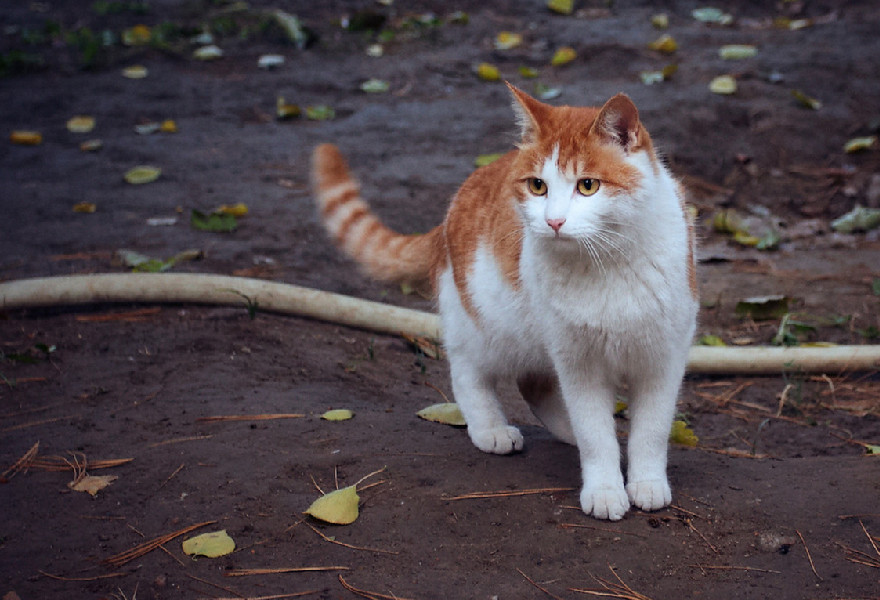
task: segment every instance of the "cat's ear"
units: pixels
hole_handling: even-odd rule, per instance
[[[514,98],[513,107],[517,117],[517,121],[520,126],[522,139],[525,144],[536,139],[540,131],[540,123],[544,120],[543,117],[550,107],[540,102],[517,88],[508,82],[506,83]]]
[[[619,93],[607,101],[600,111],[591,128],[591,134],[597,135],[609,142],[621,146],[625,151],[630,152],[641,145],[642,129],[637,109],[629,97],[624,94]]]

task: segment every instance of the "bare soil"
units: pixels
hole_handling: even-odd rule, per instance
[[[673,170],[687,183],[701,221],[700,284],[704,304],[698,333],[719,335],[728,343],[769,344],[779,332],[780,320],[754,321],[734,314],[737,300],[783,293],[810,328],[799,340],[870,344],[880,325],[880,299],[871,287],[880,277],[880,238],[874,233],[834,234],[828,223],[858,204],[878,207],[880,160],[877,148],[846,155],[842,146],[853,136],[876,134],[880,115],[880,15],[871,1],[717,2],[737,20],[726,28],[693,20],[694,2],[668,2],[669,30],[680,46],[671,57],[646,49],[662,32],[652,28],[650,2],[578,3],[576,16],[555,16],[540,2],[403,2],[252,2],[249,14],[221,2],[189,3],[86,3],[61,1],[4,3],[0,46],[8,73],[0,79],[0,279],[124,271],[115,254],[125,248],[162,259],[194,247],[205,255],[173,270],[263,277],[426,310],[431,302],[367,280],[324,239],[308,190],[308,156],[317,142],[334,141],[349,157],[375,209],[391,226],[406,232],[426,231],[441,220],[448,198],[472,169],[475,156],[509,149],[516,133],[505,86],[476,79],[471,68],[482,60],[498,64],[503,77],[533,93],[519,66],[539,68],[539,81],[563,89],[556,103],[596,105],[620,90],[630,95]],[[242,308],[162,305],[6,310],[0,319],[0,469],[7,470],[38,441],[38,454],[88,462],[131,457],[130,463],[89,473],[119,477],[95,497],[68,489],[73,471],[6,472],[0,484],[0,593],[16,592],[21,599],[255,597],[306,592],[313,598],[355,598],[340,582],[389,598],[575,598],[622,582],[648,598],[880,598],[880,464],[864,444],[880,444],[880,379],[873,373],[810,375],[792,372],[761,378],[687,377],[679,407],[700,440],[695,448],[674,445],[669,453],[674,506],[652,514],[633,511],[617,524],[592,520],[576,509],[579,474],[577,452],[538,427],[511,390],[505,397],[527,436],[525,451],[507,458],[480,453],[460,429],[419,420],[414,412],[450,394],[446,363],[423,356],[401,338]],[[225,557],[192,559],[181,552],[180,537],[116,569],[102,561],[149,540],[207,520],[234,537],[238,550]],[[773,216],[783,241],[775,252],[742,247],[710,225],[721,208]],[[350,526],[324,526],[302,514],[320,492],[346,486],[379,469],[363,486],[360,518]],[[90,46],[82,30],[119,32],[139,23],[173,32],[166,47]],[[238,202],[250,207],[232,234],[191,229],[188,214]],[[364,11],[381,15],[396,33],[378,59],[365,53],[378,34],[342,30],[338,19]],[[299,50],[257,11],[277,6],[299,16],[318,38]],[[275,119],[277,97],[302,106],[333,106],[335,120]],[[187,38],[208,23],[225,55],[212,63],[195,60]],[[141,163],[163,168],[158,182],[134,187],[122,174]],[[228,577],[230,570],[311,566],[348,569]],[[757,45],[757,57],[733,62],[718,58],[720,45]],[[302,418],[217,422],[204,416],[300,413]],[[720,97],[707,89],[713,76],[735,74],[738,93]],[[672,80],[646,87],[638,74],[675,62]],[[522,47],[495,51],[493,38],[504,29],[524,34]],[[66,120],[81,113],[97,118],[91,134],[68,133]],[[178,133],[137,134],[136,124],[174,119]],[[455,500],[462,493],[545,489],[533,495]],[[547,66],[554,50],[569,44],[579,57],[565,68]],[[42,145],[13,145],[8,134],[21,129],[41,131]],[[363,94],[358,86],[373,77],[390,81],[390,94]],[[333,423],[319,418],[329,408],[350,408],[355,419]],[[257,58],[270,52],[287,58],[275,71],[258,69]],[[803,30],[771,26],[776,17],[812,19]],[[440,24],[404,26],[403,19],[433,11]],[[125,79],[120,70],[135,63],[149,68],[147,79]],[[819,111],[801,106],[792,89],[822,101]],[[98,153],[78,149],[89,136],[104,140]],[[466,11],[468,24],[448,23],[453,10]],[[78,202],[95,203],[94,214],[72,212]],[[174,225],[150,225],[148,219],[175,217]]]

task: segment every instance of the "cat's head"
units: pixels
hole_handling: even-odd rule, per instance
[[[525,227],[537,236],[597,244],[603,243],[613,248],[626,225],[639,217],[639,191],[643,186],[645,177],[656,171],[656,161],[650,137],[640,122],[637,108],[627,96],[618,93],[600,108],[546,105],[510,85],[522,134],[518,155],[514,164],[513,190]]]

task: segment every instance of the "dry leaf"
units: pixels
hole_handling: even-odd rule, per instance
[[[147,68],[141,65],[133,65],[123,69],[122,74],[125,77],[131,79],[141,79],[147,77],[148,73]]]
[[[77,133],[84,133],[91,132],[95,126],[95,117],[81,115],[73,117],[67,121],[67,128],[70,132]]]
[[[38,145],[42,143],[42,134],[38,132],[34,131],[17,130],[12,132],[10,135],[10,140],[13,144],[24,145]]]
[[[182,542],[182,548],[184,553],[188,555],[195,555],[213,558],[229,554],[235,550],[235,542],[227,533],[225,529],[219,531],[205,533],[188,539]]]
[[[687,423],[681,420],[677,420],[673,422],[669,438],[671,442],[687,446],[695,447],[700,439],[695,434],[692,429],[687,426]]]
[[[563,66],[573,61],[577,55],[575,50],[570,47],[562,47],[557,50],[551,60],[551,66]]]
[[[476,73],[479,78],[485,81],[498,81],[500,78],[500,73],[498,67],[486,62],[478,64],[476,68]]]
[[[497,50],[509,50],[518,47],[522,42],[522,35],[517,33],[506,31],[502,31],[495,37],[494,45]]]
[[[86,475],[76,480],[68,483],[68,487],[74,491],[87,492],[94,498],[99,491],[105,488],[118,478],[118,476],[109,475],[99,476]]]
[[[130,184],[137,185],[149,183],[155,181],[161,175],[161,169],[147,165],[142,165],[133,168],[126,172],[124,176],[125,181]]]
[[[729,75],[723,75],[714,78],[710,83],[709,88],[711,92],[723,95],[730,95],[735,93],[737,89],[737,84],[735,79]]]
[[[96,204],[89,202],[81,202],[73,205],[73,211],[77,213],[94,213],[96,210]]]
[[[724,45],[719,50],[719,57],[726,60],[735,60],[751,58],[757,55],[757,48],[752,45]]]
[[[313,502],[306,512],[310,516],[329,523],[344,525],[352,523],[357,519],[359,498],[355,486],[349,486],[324,495]]]
[[[248,215],[249,209],[245,203],[240,202],[233,205],[228,205],[224,204],[218,207],[215,212],[234,216],[235,217],[242,217]]]
[[[669,54],[675,52],[678,48],[677,43],[673,37],[667,34],[664,34],[648,45],[650,49],[660,52]]]
[[[453,402],[445,402],[432,405],[421,410],[416,413],[420,418],[430,421],[455,426],[466,426],[466,421],[457,403]]]

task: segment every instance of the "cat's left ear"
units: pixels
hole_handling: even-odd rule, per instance
[[[514,98],[513,106],[521,131],[522,140],[525,144],[533,141],[538,137],[543,116],[550,107],[531,97],[508,82],[506,83]]]
[[[642,129],[637,109],[629,97],[624,94],[619,93],[607,101],[600,111],[591,128],[591,133],[599,136],[608,142],[620,145],[626,152],[630,152],[641,146]]]

